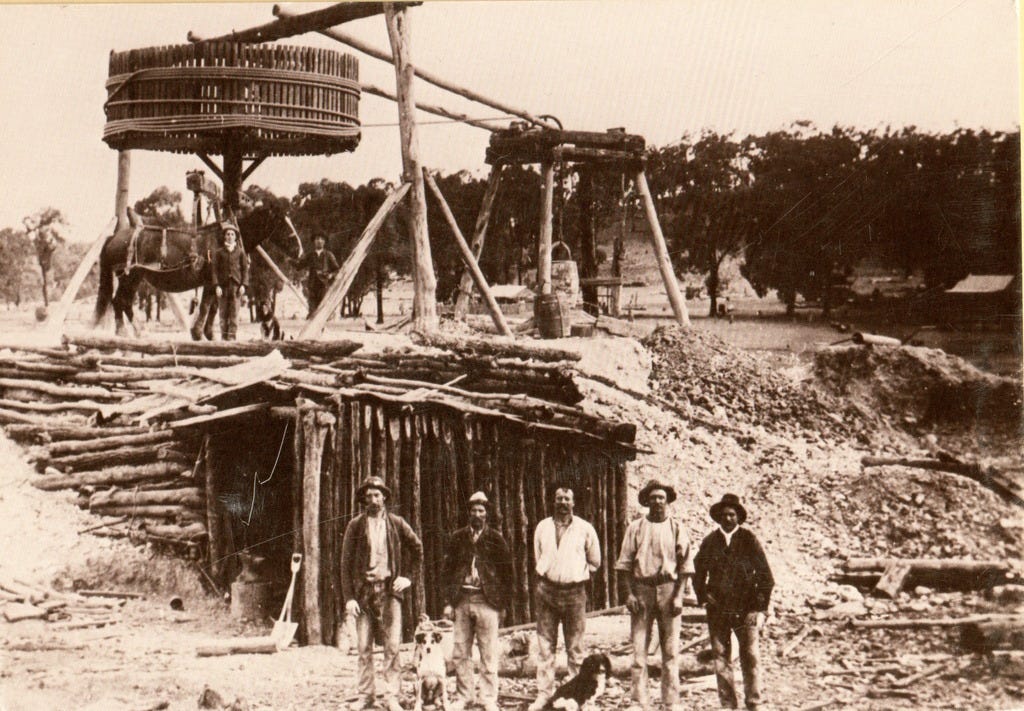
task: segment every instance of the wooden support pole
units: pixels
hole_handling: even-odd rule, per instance
[[[644,171],[642,170],[636,174],[635,183],[638,192],[643,202],[650,230],[650,237],[667,295],[677,322],[682,326],[689,326],[690,322],[686,305],[679,288],[671,262],[663,233],[660,224]]]
[[[276,264],[270,256],[262,246],[258,245],[255,250],[268,266],[275,274],[289,289],[298,299],[303,311],[308,311],[308,305],[306,300],[301,291],[284,273]]]
[[[169,306],[178,324],[188,333],[190,326],[188,319],[176,293],[170,292],[160,292],[158,293],[166,297]]]
[[[580,274],[581,280],[590,279],[597,276],[596,241],[594,213],[594,172],[590,170],[579,170],[579,184],[577,197],[579,201],[580,267]],[[581,287],[584,312],[596,316],[600,315],[600,309],[598,303],[597,286],[584,284]]]
[[[318,338],[332,313],[342,302],[367,254],[378,231],[389,214],[410,189],[410,183],[405,182],[386,198],[357,241],[349,255],[339,270],[316,311],[298,334],[298,339]]]
[[[85,253],[71,278],[60,299],[49,313],[47,321],[47,328],[51,330],[53,335],[62,328],[72,305],[84,281],[97,261],[107,240],[112,235],[118,221],[115,217],[107,225]]]
[[[397,89],[401,146],[404,180],[411,182],[410,211],[410,224],[412,244],[414,297],[413,304],[413,329],[421,331],[432,332],[437,330],[438,320],[436,305],[436,281],[429,242],[425,188],[418,155],[419,147],[415,115],[414,76],[415,72],[411,59],[410,15],[405,7],[391,3],[384,3],[385,15],[389,39],[392,47]]]
[[[321,550],[320,522],[322,463],[324,445],[329,428],[333,426],[335,419],[329,412],[318,410],[305,412],[302,417],[303,437],[302,505],[303,549],[303,621],[307,644],[322,644],[324,640],[320,606],[320,560]]]
[[[242,186],[243,150],[234,138],[229,137],[225,140],[223,160],[224,165],[222,178],[223,184],[223,200],[231,215],[236,219],[240,203],[240,193]]]
[[[419,110],[450,119],[492,132],[499,130],[483,121],[473,119],[464,114],[452,111],[440,106],[422,103],[418,101],[414,105]],[[360,88],[362,92],[397,102],[397,95],[374,85],[360,84]]]
[[[445,218],[448,223],[465,265],[478,289],[483,296],[492,319],[500,334],[509,337],[513,335],[503,315],[469,246],[465,240],[450,208],[434,179],[425,169],[424,176],[428,186],[438,201]]]
[[[215,176],[222,181],[224,180],[224,173],[220,167],[216,165],[208,155],[204,153],[197,153],[196,156],[213,172]]]
[[[131,153],[129,150],[120,150],[118,154],[118,163],[114,213],[117,221],[116,229],[121,229],[129,224],[127,213],[129,197]]]
[[[480,210],[477,216],[475,227],[470,246],[475,260],[479,261],[483,246],[487,229],[500,183],[502,166],[494,166],[491,171]],[[457,319],[464,319],[468,310],[473,280],[472,275],[468,269],[462,275],[453,313]]]
[[[520,117],[536,125],[551,129],[560,129],[557,124],[537,117],[526,111],[485,96],[453,83],[423,69],[413,69],[415,76],[429,83],[468,99],[505,113]],[[336,29],[316,29],[319,33],[382,61],[390,63],[395,63],[394,56],[380,49]],[[275,5],[274,15],[279,18],[294,18],[297,14]],[[390,3],[385,3],[385,13],[396,10]],[[392,43],[392,52],[397,55],[397,51]]]
[[[543,184],[541,217],[538,247],[538,253],[537,294],[552,294],[552,271],[551,261],[553,218],[554,168],[553,163],[544,163],[541,168]]]
[[[242,183],[249,178],[256,169],[269,157],[269,153],[263,153],[250,162],[250,164],[241,172],[240,181]]]

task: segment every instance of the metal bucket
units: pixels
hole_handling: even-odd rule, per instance
[[[580,283],[577,263],[573,261],[570,249],[564,241],[559,240],[553,244],[551,249],[552,257],[551,269],[552,281],[552,290],[559,295],[568,308],[575,308],[580,302]],[[564,249],[566,258],[561,260],[554,260],[554,252],[559,245]]]

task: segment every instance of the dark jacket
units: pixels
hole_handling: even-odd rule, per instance
[[[329,282],[332,274],[338,270],[338,264],[333,254],[325,248],[319,256],[313,251],[306,253],[298,267],[309,271],[308,282],[311,287],[326,286]]]
[[[351,521],[346,529],[343,541],[341,560],[341,584],[344,601],[355,600],[363,604],[366,578],[370,560],[366,514],[360,514]],[[415,583],[416,572],[422,559],[423,547],[419,538],[408,523],[400,516],[387,512],[386,517],[386,529],[390,575],[389,582],[398,577],[407,577]],[[404,592],[394,595],[399,599],[404,599]]]
[[[214,253],[212,274],[213,284],[220,287],[239,286],[248,286],[249,272],[249,262],[248,257],[241,245],[237,245],[232,252],[228,252],[226,248],[221,247]]]
[[[498,531],[488,525],[481,533],[478,539],[474,544],[471,528],[467,526],[454,532],[449,539],[443,564],[442,579],[445,585],[445,604],[456,605],[460,599],[462,582],[469,573],[474,555],[484,597],[492,607],[499,611],[506,609],[513,584],[513,568],[511,554],[507,543]]]
[[[712,601],[715,610],[728,613],[746,613],[767,610],[774,581],[766,556],[755,535],[741,526],[733,534],[730,546],[726,547],[725,537],[721,530],[717,529],[705,537],[694,560],[695,574],[693,583],[698,602],[702,605]]]

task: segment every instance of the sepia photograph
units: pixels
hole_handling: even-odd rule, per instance
[[[1024,710],[1024,453],[1019,4],[1013,0],[447,0],[365,2],[0,4],[0,408],[0,711],[161,711],[397,711]]]

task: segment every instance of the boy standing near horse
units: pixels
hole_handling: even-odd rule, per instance
[[[223,233],[224,243],[214,254],[212,267],[212,278],[219,304],[221,320],[222,340],[236,340],[238,307],[239,297],[245,293],[249,277],[249,262],[247,254],[238,244],[237,228],[230,224],[225,224]]]

